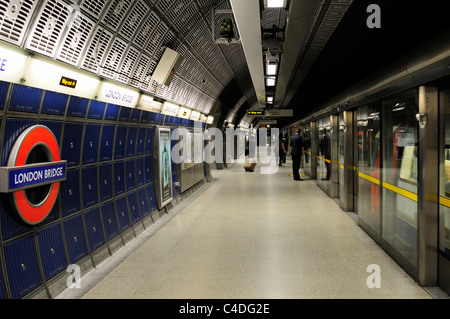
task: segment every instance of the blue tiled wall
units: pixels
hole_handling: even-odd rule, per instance
[[[18,136],[27,128],[36,124],[43,124],[50,128],[59,142],[62,159],[68,162],[67,180],[62,182],[57,204],[44,222],[36,226],[29,226],[22,222],[10,206],[8,195],[0,193],[0,214],[1,218],[0,239],[0,298],[23,298],[59,274],[66,271],[68,265],[79,262],[107,244],[133,225],[139,223],[157,209],[152,178],[152,144],[155,125],[179,126],[193,126],[194,122],[140,110],[127,108],[105,103],[0,81],[0,117],[2,166],[6,166],[11,149]],[[173,177],[174,184],[178,179],[175,171]],[[174,187],[174,193],[179,194],[178,188]]]

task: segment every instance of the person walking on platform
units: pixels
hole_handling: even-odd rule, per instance
[[[302,157],[303,147],[303,140],[301,134],[300,136],[301,129],[300,127],[296,127],[295,132],[291,139],[291,153],[293,164],[293,168],[294,180],[297,181],[301,181],[304,179],[301,179],[299,172]]]

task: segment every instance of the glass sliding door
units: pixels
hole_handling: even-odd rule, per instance
[[[331,165],[332,161],[331,154],[331,121],[330,117],[327,117],[317,121],[318,129],[318,152],[317,159],[318,157],[317,172],[317,183],[327,194],[331,195]]]
[[[445,89],[440,92],[441,133],[440,140],[441,149],[440,152],[440,192],[439,225],[439,286],[449,294],[450,294],[450,89]]]
[[[320,119],[316,121],[316,132],[317,152],[317,157],[316,155],[317,162],[317,183],[321,185],[321,181],[326,175],[326,171],[323,153],[323,144],[325,134],[324,132],[324,128],[322,125],[322,119]]]
[[[345,127],[344,114],[340,112],[338,121],[339,125],[338,144],[338,174],[339,194],[339,198],[341,201],[341,205],[342,207],[342,202],[345,196],[345,180],[344,176],[345,172]]]
[[[356,122],[358,154],[357,163],[358,176],[356,185],[357,189],[357,210],[359,225],[375,240],[379,242],[381,238],[380,197],[380,188],[381,184],[380,179],[381,150],[380,113],[380,107],[378,103],[359,107],[356,112]]]
[[[417,276],[418,262],[418,206],[417,202],[418,176],[418,123],[416,117],[418,110],[418,91],[414,89],[394,98],[383,100],[383,161],[382,165],[383,169],[383,196],[382,241],[383,245],[396,260],[400,264],[413,276]]]
[[[304,151],[303,157],[304,169],[304,173],[310,177],[312,176],[312,165],[311,156],[312,152],[311,147],[311,124],[307,124],[303,126],[303,131]]]

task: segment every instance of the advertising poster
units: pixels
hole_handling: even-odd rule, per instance
[[[157,135],[157,146],[156,150],[158,150],[157,157],[158,178],[159,182],[155,190],[157,192],[159,208],[162,208],[172,201],[173,196],[172,185],[171,153],[171,134],[170,129],[163,128],[159,128],[155,130]]]

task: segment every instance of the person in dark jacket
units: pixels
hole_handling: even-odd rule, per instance
[[[300,165],[302,157],[303,149],[303,139],[301,135],[300,136],[301,129],[300,127],[296,127],[295,132],[291,139],[291,154],[293,162],[293,168],[294,180],[298,181],[302,181],[302,180],[299,173]]]
[[[284,134],[280,134],[279,141],[279,166],[283,166],[281,165],[286,162],[287,146],[286,138],[285,138]]]

